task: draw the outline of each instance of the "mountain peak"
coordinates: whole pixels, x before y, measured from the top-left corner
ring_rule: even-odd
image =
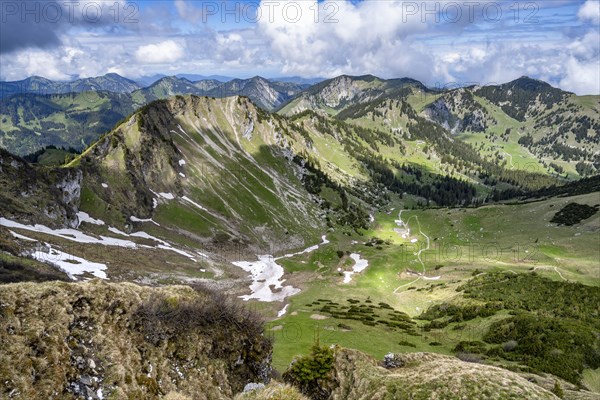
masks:
[[[34,75],[21,81],[24,82],[35,82],[52,83],[52,81],[51,80],[41,76]]]
[[[338,76],[337,78],[333,78],[332,80],[341,79],[349,79],[353,81],[362,81],[371,82],[377,80],[382,80],[382,79],[376,76],[370,74],[362,75],[349,75],[343,74],[345,75]]]
[[[519,78],[505,84],[509,86],[515,86],[527,90],[538,90],[543,89],[554,88],[550,84],[544,81],[528,77],[529,76],[521,76]]]
[[[109,78],[118,79],[128,79],[122,76],[117,73],[113,72],[111,72],[104,75],[104,76]]]
[[[173,76],[165,76],[156,81],[152,86],[155,86],[162,83],[187,83],[192,84],[192,82],[187,79],[188,78]]]

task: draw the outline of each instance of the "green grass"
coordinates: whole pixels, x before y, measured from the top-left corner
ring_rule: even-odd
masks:
[[[291,282],[301,282],[302,292],[290,298],[290,305],[285,316],[270,323],[267,331],[275,337],[274,363],[279,370],[284,369],[294,356],[308,353],[317,329],[324,343],[359,349],[380,358],[389,351],[431,351],[450,355],[460,341],[481,340],[487,328],[494,322],[510,316],[506,310],[491,317],[452,324],[442,329],[419,333],[416,337],[400,332],[391,331],[381,326],[368,326],[359,321],[331,318],[322,320],[310,319],[311,315],[323,313],[308,305],[319,299],[326,299],[342,304],[349,298],[389,303],[394,309],[415,317],[432,305],[460,299],[463,295],[455,290],[475,273],[503,271],[526,273],[535,268],[538,275],[558,282],[563,280],[556,270],[567,280],[600,287],[597,269],[597,236],[578,227],[557,227],[549,221],[559,206],[575,199],[581,203],[593,203],[597,198],[597,193],[567,198],[559,198],[519,205],[496,205],[477,208],[409,210],[403,212],[402,219],[410,224],[411,236],[405,240],[393,231],[401,204],[396,202],[375,214],[376,222],[372,229],[364,232],[363,236],[327,235],[332,243],[310,254],[281,261]],[[343,277],[337,268],[348,270],[351,266],[346,255],[340,259],[336,250],[356,252],[369,261],[369,266],[363,273],[354,275],[350,284],[342,284]],[[422,271],[414,252],[426,244],[425,238],[419,234],[419,224],[431,241],[431,250],[421,253],[427,276],[440,276],[439,280],[427,281],[406,273],[407,269]],[[378,249],[362,244],[375,236],[389,242]],[[599,227],[600,218],[595,216],[584,222],[588,228]],[[412,343],[417,347],[403,346],[402,341]],[[410,238],[416,238],[419,242],[412,244]],[[455,330],[456,325],[463,325],[462,330]],[[442,346],[432,346],[437,340]],[[417,321],[420,327],[427,322]],[[339,324],[351,329],[346,331]]]
[[[160,206],[157,210],[154,217],[155,221],[162,225],[176,226],[189,232],[202,236],[210,236],[214,232],[210,229],[215,227],[214,223],[206,218],[202,213],[191,207],[186,206],[174,201],[169,202]]]
[[[594,370],[590,369],[586,369],[583,373],[583,378],[582,383],[590,390],[597,393],[600,393],[600,369],[596,369]]]

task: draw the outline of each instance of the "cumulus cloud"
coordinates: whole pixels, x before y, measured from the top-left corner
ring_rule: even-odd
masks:
[[[579,9],[578,16],[580,19],[585,20],[591,21],[591,22],[596,24],[600,24],[600,2],[597,0],[587,0],[581,8]]]
[[[178,43],[172,40],[167,40],[154,44],[140,46],[135,53],[135,56],[138,62],[142,64],[162,64],[175,62],[181,59],[184,55],[184,48]]]
[[[397,76],[410,75],[423,79],[432,73],[432,59],[421,45],[411,38],[412,34],[425,31],[426,26],[418,15],[407,16],[403,9],[402,1],[369,1],[357,3],[343,2],[319,3],[315,1],[287,1],[274,3],[278,7],[269,6],[269,2],[262,2],[262,15],[258,23],[258,30],[269,44],[274,57],[281,60],[283,73],[311,76],[332,76],[346,73],[350,74],[371,73],[386,76]]]
[[[559,83],[561,88],[580,94],[600,94],[600,31],[596,30],[591,30],[582,37],[575,40],[567,46],[568,53],[568,57],[564,64],[563,76]]]
[[[42,76],[49,79],[56,80],[67,80],[71,77],[63,71],[66,71],[62,68],[60,60],[51,52],[40,50],[34,50],[27,52],[23,52],[17,55],[15,61],[27,74],[27,76]]]
[[[37,75],[56,80],[68,80],[78,76],[82,78],[102,75],[117,70],[126,76],[138,76],[143,69],[133,60],[131,55],[135,49],[135,44],[128,43],[122,44],[116,44],[111,41],[103,41],[96,38],[84,40],[80,39],[65,38],[63,46],[52,49],[29,49],[12,54],[0,54],[0,79],[7,80],[18,80],[33,75]]]
[[[456,82],[464,84],[497,84],[507,82],[524,75],[544,80],[565,90],[580,94],[600,94],[600,64],[598,52],[597,32],[591,32],[586,35],[575,40],[571,44],[563,43],[561,51],[557,51],[557,45],[526,44],[516,43],[498,43],[483,45],[463,47],[459,46],[447,52],[436,55],[436,65],[443,65],[442,71],[438,71],[439,75],[445,76],[447,82]]]
[[[560,82],[560,87],[566,90],[582,95],[588,94],[591,95],[598,95],[600,92],[600,64],[599,60],[583,61],[578,60],[574,57],[570,57],[566,64],[566,75]]]

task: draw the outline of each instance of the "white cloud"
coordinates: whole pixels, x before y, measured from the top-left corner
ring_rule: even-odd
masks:
[[[566,75],[560,82],[560,86],[562,89],[574,92],[580,95],[598,95],[600,92],[600,60],[580,61],[574,57],[570,57],[566,64]]]
[[[177,11],[180,18],[186,21],[197,22],[201,20],[203,16],[202,10],[195,7],[191,5],[188,1],[184,0],[175,0],[174,5]],[[215,4],[211,4],[212,7]]]
[[[27,76],[40,76],[54,80],[68,80],[70,77],[62,67],[60,61],[56,58],[52,52],[39,50],[29,50],[31,51],[19,53],[15,58],[14,62],[24,71],[25,71]]]
[[[273,56],[281,61],[283,74],[298,74],[306,76],[332,76],[345,73],[352,74],[370,73],[388,77],[410,75],[420,79],[426,79],[433,71],[432,59],[421,45],[411,38],[412,34],[425,31],[427,24],[422,22],[420,16],[407,16],[403,9],[402,1],[367,1],[354,4],[350,2],[341,2],[319,3],[315,1],[286,1],[276,3],[277,7],[267,6],[268,2],[263,2],[262,16],[258,23],[258,30],[270,47]]]
[[[587,0],[579,10],[578,17],[583,20],[588,20],[599,25],[600,21],[600,2],[597,0]]]
[[[173,40],[167,40],[159,43],[140,46],[135,53],[135,56],[138,62],[144,64],[162,64],[176,62],[184,56],[184,50],[182,46]]]

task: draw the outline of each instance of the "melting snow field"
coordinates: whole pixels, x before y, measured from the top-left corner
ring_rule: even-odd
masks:
[[[39,246],[31,256],[38,261],[54,265],[66,273],[71,279],[75,279],[75,275],[81,275],[87,272],[101,279],[107,279],[106,271],[107,267],[105,264],[92,262],[76,256],[54,249],[49,243],[45,243]],[[28,237],[9,230],[12,235],[19,239],[34,242],[38,241]]]
[[[172,200],[176,197],[171,193],[166,193],[160,192],[159,195],[164,198],[168,200]]]
[[[84,259],[61,251],[53,248],[48,243],[44,243],[46,247],[39,247],[32,255],[33,258],[39,261],[53,264],[68,274],[70,278],[75,279],[75,275],[81,275],[87,272],[98,278],[107,279],[107,275],[106,273],[107,267],[105,264],[92,262]]]
[[[117,246],[131,248],[135,248],[137,244],[132,241],[103,236],[100,236],[100,239],[93,237],[75,229],[69,229],[67,228],[55,230],[45,226],[37,224],[32,226],[23,224],[0,217],[0,225],[10,228],[16,228],[45,234],[58,237],[79,243],[90,244],[98,244],[110,246]]]
[[[232,264],[241,268],[245,271],[250,272],[250,276],[253,281],[250,287],[252,293],[248,295],[239,296],[244,300],[256,299],[265,302],[283,301],[287,297],[291,296],[300,292],[300,289],[289,286],[283,286],[284,280],[282,278],[285,272],[282,266],[276,263],[277,260],[311,252],[319,248],[320,245],[330,243],[323,234],[322,241],[319,245],[311,246],[304,250],[296,253],[287,254],[283,256],[275,258],[271,255],[259,255],[257,261],[247,261],[233,262]],[[279,312],[285,313],[286,307]]]
[[[248,295],[239,296],[246,301],[254,299],[265,302],[282,301],[287,297],[299,293],[300,289],[295,288],[291,286],[284,286],[282,285],[285,280],[280,279],[284,276],[284,269],[276,263],[274,258],[270,255],[260,255],[257,261],[249,262],[234,262],[233,264],[250,273],[253,282],[250,286],[252,293]]]
[[[360,273],[368,267],[368,260],[362,259],[359,253],[353,253],[349,255],[355,262],[354,266],[352,267],[352,271],[344,271],[344,278],[343,283],[351,283],[352,277],[355,273]]]
[[[160,244],[155,247],[140,245],[132,241],[105,236],[93,237],[75,229],[52,229],[43,225],[27,225],[0,217],[0,225],[9,228],[16,228],[28,231],[46,234],[82,244],[96,244],[128,248],[156,248],[175,252],[197,262],[196,257],[188,252],[173,247],[167,242],[141,231],[128,234],[113,227],[108,227],[108,231],[126,237],[137,237],[152,240]],[[61,251],[53,248],[48,243],[44,243],[47,249],[44,251],[38,250],[31,256],[39,261],[50,263],[60,268],[72,277],[88,272],[102,279],[107,279],[105,264],[92,262]],[[79,222],[87,222],[98,225],[105,225],[104,221],[93,219],[87,213],[78,212]],[[13,236],[19,239],[36,242],[38,241],[15,232],[10,231]],[[132,221],[155,222],[151,220],[141,220],[131,216]],[[207,256],[200,253],[203,257]]]
[[[130,220],[133,222],[150,222],[158,226],[161,226],[156,222],[152,220],[154,219],[142,219],[134,216],[130,216]]]

